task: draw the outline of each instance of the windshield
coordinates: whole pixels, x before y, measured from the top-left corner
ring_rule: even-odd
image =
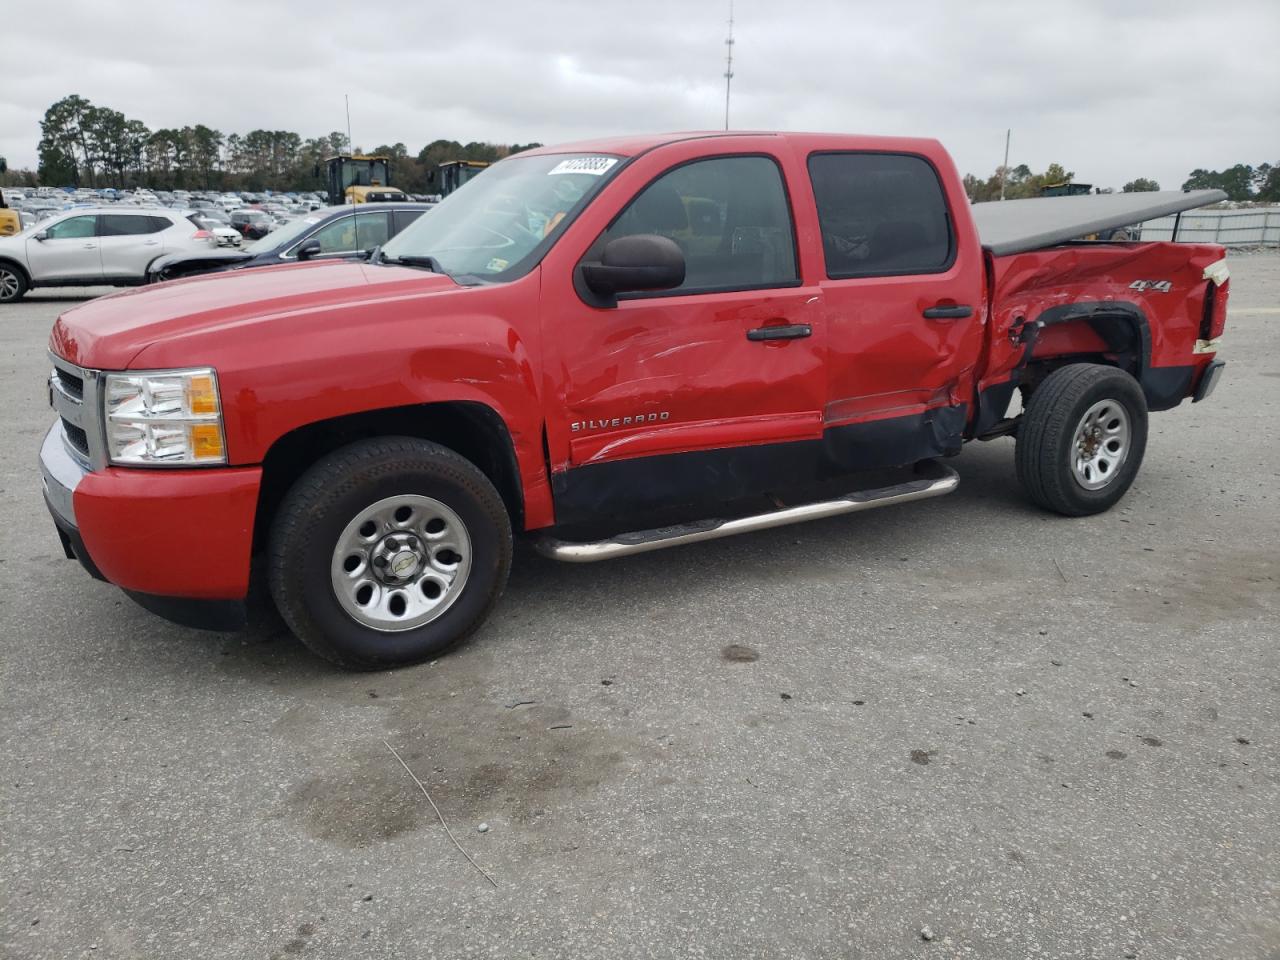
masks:
[[[431,257],[450,275],[469,275],[484,280],[508,280],[524,274],[558,236],[563,224],[571,221],[618,168],[620,159],[608,155],[561,155],[515,156],[492,166],[452,194],[382,247],[384,259]]]
[[[321,219],[320,217],[302,217],[287,223],[261,238],[244,246],[243,250],[252,254],[274,249],[291,242],[309,229]]]

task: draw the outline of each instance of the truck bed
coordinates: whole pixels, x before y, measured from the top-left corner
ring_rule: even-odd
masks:
[[[973,204],[971,210],[982,245],[993,254],[1000,256],[1040,249],[1081,237],[1200,207],[1227,199],[1226,193],[1219,190],[1197,190],[1107,194],[1037,198]]]

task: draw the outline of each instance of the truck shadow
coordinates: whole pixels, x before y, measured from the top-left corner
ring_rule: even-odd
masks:
[[[519,541],[508,588],[492,619],[458,651],[445,656],[450,663],[469,651],[491,651],[536,633],[550,640],[563,633],[560,625],[590,610],[600,618],[602,598],[619,625],[629,622],[630,612],[663,596],[665,606],[673,611],[702,603],[728,603],[750,585],[783,581],[801,590],[808,584],[853,583],[902,577],[905,563],[963,564],[972,547],[990,552],[990,541],[1009,536],[1008,527],[1035,524],[1026,534],[1042,533],[1047,516],[1023,497],[1013,473],[1012,446],[1007,440],[971,448],[950,462],[962,476],[957,492],[935,500],[806,523],[595,564],[567,564],[541,557],[527,541]],[[161,670],[168,660],[174,669],[199,670],[201,663],[255,684],[329,688],[337,677],[353,678],[336,685],[364,691],[358,674],[346,674],[310,653],[291,633],[272,607],[264,584],[257,577],[250,601],[250,627],[238,633],[222,634],[178,627],[149,615],[107,586],[95,584],[85,604],[107,603],[123,642],[147,648],[134,651]],[[397,672],[409,677],[422,667]]]

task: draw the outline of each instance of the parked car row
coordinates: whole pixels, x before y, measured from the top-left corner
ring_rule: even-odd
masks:
[[[140,209],[160,208],[200,213],[205,225],[222,246],[239,246],[240,238],[256,239],[299,216],[321,208],[325,201],[317,194],[260,194],[249,192],[238,194],[193,194],[187,191],[152,191],[141,189],[130,192],[111,190],[51,190],[47,188],[4,188],[3,195],[8,206],[19,213],[24,231],[65,211],[107,206]]]
[[[102,285],[129,286],[222,270],[323,259],[353,258],[366,255],[430,209],[432,204],[388,203],[375,205],[325,207],[297,217],[277,230],[260,229],[265,212],[250,210],[248,219],[209,209],[134,208],[118,204],[62,212],[17,235],[0,238],[0,303],[16,301],[34,287]],[[241,249],[241,232],[256,238]]]

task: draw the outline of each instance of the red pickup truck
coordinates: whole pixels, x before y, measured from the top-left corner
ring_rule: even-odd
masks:
[[[349,668],[384,668],[435,656],[474,631],[490,613],[506,583],[515,534],[530,534],[544,554],[570,561],[601,559],[950,492],[959,478],[942,463],[968,440],[1015,434],[1016,471],[1032,500],[1066,516],[1108,510],[1132,484],[1144,454],[1148,413],[1209,396],[1224,366],[1214,355],[1225,319],[1229,275],[1218,245],[1072,242],[1098,225],[1089,198],[1023,201],[1086,207],[969,206],[954,164],[937,141],[836,135],[729,133],[636,137],[538,149],[499,162],[364,260],[291,265],[187,279],[98,299],[65,312],[52,329],[50,398],[58,416],[40,451],[45,495],[67,554],[159,614],[200,627],[242,624],[252,565],[263,569],[276,605],[294,632],[317,653]],[[1156,195],[1180,209],[1218,198]],[[974,222],[983,207],[997,210],[988,239]]]

